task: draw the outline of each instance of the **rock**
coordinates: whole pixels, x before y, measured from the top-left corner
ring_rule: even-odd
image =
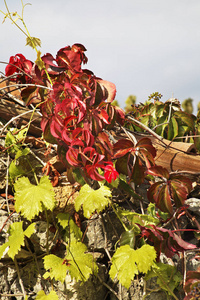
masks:
[[[107,212],[107,213],[102,215],[101,219],[97,214],[93,215],[91,219],[87,220],[82,223],[83,227],[83,233],[85,230],[84,242],[90,250],[96,251],[99,252],[104,251],[105,248],[110,251],[114,246],[117,241],[118,241],[121,234],[124,230],[124,229],[121,223],[114,213],[112,213]]]
[[[189,205],[188,210],[189,210],[196,213],[196,214],[200,215],[200,199],[196,198],[190,198],[186,200],[185,203],[187,205]]]

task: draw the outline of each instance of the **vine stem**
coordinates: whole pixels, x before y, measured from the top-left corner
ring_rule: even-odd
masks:
[[[47,226],[46,241],[46,251],[49,256],[49,218],[47,213],[47,209],[45,207],[44,209],[46,218]]]
[[[7,161],[7,165],[6,176],[7,174],[6,178],[7,176],[6,181],[6,190],[5,188],[6,194],[6,203],[8,211],[9,215],[10,214],[10,210],[8,200],[8,187],[9,173],[9,164],[10,158],[8,153]]]
[[[17,272],[20,286],[24,297],[25,300],[26,298],[26,294],[23,283],[21,278],[19,269],[16,258],[14,258],[14,262]]]
[[[166,287],[167,289],[171,294],[174,298],[175,300],[179,300],[170,288],[167,284],[163,279],[161,275],[158,273],[158,276],[161,281]]]
[[[117,211],[111,201],[110,202],[110,203],[117,217],[126,231],[128,231],[128,229],[124,223],[121,219]]]
[[[141,127],[143,128],[150,133],[159,140],[166,146],[167,146],[164,142],[164,140],[163,142],[164,138],[160,136],[148,127],[139,121],[134,118],[130,116],[126,117],[131,121],[135,123]]]

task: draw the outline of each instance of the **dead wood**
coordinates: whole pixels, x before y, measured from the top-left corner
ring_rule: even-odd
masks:
[[[14,120],[13,125],[19,128],[23,125],[28,125],[32,115],[32,111],[26,114],[24,114],[30,110],[21,99],[20,93],[21,91],[17,86],[15,87],[10,88],[9,86],[14,84],[13,82],[4,80],[3,78],[0,78],[0,118],[5,121],[7,122],[14,118],[24,113],[23,117],[18,118]],[[40,127],[41,117],[36,111],[33,115],[29,131],[29,133],[37,137],[42,135],[41,134],[42,132]]]

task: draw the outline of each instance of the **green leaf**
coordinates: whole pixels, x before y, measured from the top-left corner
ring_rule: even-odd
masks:
[[[70,247],[67,254],[65,258],[69,263],[67,267],[70,275],[71,275],[71,277],[76,279],[76,281],[85,281],[89,279],[91,273],[92,274],[97,274],[98,268],[94,259],[92,255],[88,253],[86,253],[87,249],[87,248],[83,243],[79,242],[74,239],[73,238],[70,242]]]
[[[64,282],[66,276],[67,270],[67,266],[64,262],[64,259],[62,258],[57,257],[56,255],[50,254],[51,255],[47,255],[43,258],[44,260],[44,266],[46,270],[50,270],[44,274],[44,278],[46,279],[49,277],[52,279],[58,280],[62,282]]]
[[[15,138],[9,130],[8,132],[5,139],[5,146],[6,148],[9,147],[8,152],[9,153],[14,153],[18,151],[19,147],[20,146],[16,145],[16,140]]]
[[[5,139],[5,147],[8,147],[8,153],[16,153],[22,147],[24,139],[27,133],[28,129],[29,128],[21,128],[17,134],[14,134],[16,130],[16,129],[13,130],[13,134],[11,131],[8,131],[8,132]],[[21,143],[18,142],[21,141]]]
[[[174,139],[178,134],[178,124],[174,116],[172,117],[171,118],[168,125],[168,130],[167,139],[170,140]]]
[[[155,225],[157,225],[159,223],[159,219],[155,216],[153,216],[145,214],[141,214],[126,210],[118,210],[118,214],[119,212],[120,216],[124,217],[125,216],[134,226],[134,224],[138,224],[142,226]]]
[[[91,254],[85,253],[87,251],[87,247],[83,243],[77,242],[73,237],[70,241],[70,245],[67,250],[67,254],[64,259],[58,257],[52,254],[48,255],[44,257],[44,263],[45,269],[49,271],[44,274],[44,279],[49,277],[52,279],[59,280],[62,282],[64,282],[67,272],[69,272],[70,276],[78,281],[85,281],[89,278],[92,273],[97,274],[98,268]]]
[[[132,230],[128,230],[130,231],[125,231],[121,234],[120,239],[120,246],[124,245],[128,245],[133,249],[135,245],[135,232]]]
[[[164,264],[159,262],[160,263],[155,263],[151,270],[149,271],[145,277],[145,280],[148,280],[152,278],[153,277],[157,277],[157,283],[160,287],[161,288],[169,293],[169,295],[172,295],[171,291],[173,292],[175,288],[179,286],[180,283],[183,279],[181,274],[177,269],[175,266],[172,266],[168,264]]]
[[[39,291],[35,299],[36,300],[59,300],[59,299],[55,291],[51,291],[47,296],[43,290],[42,290],[40,291]]]
[[[139,274],[139,272],[147,273],[151,268],[156,258],[156,253],[155,248],[149,245],[144,245],[140,248],[136,250],[132,249],[129,245],[125,245],[118,248],[112,258],[112,265],[109,273],[111,278],[114,279],[116,275],[119,281],[124,287],[128,289],[130,287],[131,283],[131,282],[134,278],[136,274]]]
[[[20,222],[16,222],[11,225],[9,229],[10,233],[8,241],[0,247],[0,258],[2,257],[5,250],[8,246],[8,255],[14,260],[15,255],[20,251],[22,245],[23,247],[24,245],[24,238],[25,236],[29,237],[33,234],[35,229],[35,223],[31,224],[24,232],[22,227],[23,225],[23,221]]]
[[[10,164],[9,169],[9,176],[11,180],[11,181],[15,181],[18,177],[25,175],[31,172],[32,172],[32,167],[29,161],[27,156],[30,151],[30,149],[29,148],[25,148],[25,149],[17,151],[15,158]]]
[[[39,38],[31,37],[27,37],[26,40],[26,47],[27,45],[34,49],[39,46],[40,48],[41,46],[41,40]]]
[[[105,186],[101,186],[98,190],[93,190],[90,186],[86,184],[81,189],[78,196],[75,201],[75,208],[77,212],[81,207],[82,205],[83,209],[83,213],[86,218],[90,218],[90,217],[95,211],[100,212],[109,204],[109,197],[111,197],[111,192],[109,188]]]
[[[22,215],[29,220],[30,220],[35,216],[37,215],[43,210],[42,205],[44,205],[46,209],[48,209],[52,211],[55,205],[55,200],[54,198],[55,194],[51,183],[47,176],[43,176],[40,180],[39,184],[38,185],[34,185],[30,183],[29,179],[25,177],[19,178],[15,184],[14,183],[15,193],[14,197],[15,199],[15,208],[18,213],[21,212]]]
[[[73,234],[75,238],[80,239],[82,238],[82,233],[80,229],[75,223],[69,213],[59,213],[57,216],[58,221],[63,228],[67,230],[67,236],[70,237],[70,234]]]

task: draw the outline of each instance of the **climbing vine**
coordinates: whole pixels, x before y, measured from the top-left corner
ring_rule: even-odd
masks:
[[[184,241],[175,231],[162,227],[167,223],[180,216],[186,208],[184,203],[192,189],[192,183],[189,178],[178,174],[170,174],[168,170],[155,164],[156,150],[150,138],[142,137],[137,140],[134,135],[135,132],[144,133],[149,129],[149,133],[170,140],[181,137],[195,143],[199,151],[199,118],[181,111],[180,103],[174,98],[162,103],[160,94],[156,93],[151,95],[146,103],[138,105],[134,104],[127,114],[120,107],[111,105],[115,98],[116,88],[114,84],[99,78],[91,71],[82,67],[87,63],[86,48],[79,43],[59,49],[55,57],[48,53],[42,56],[38,48],[40,44],[39,39],[31,37],[26,29],[27,44],[36,50],[37,58],[34,63],[21,54],[17,54],[11,57],[5,69],[5,75],[15,84],[22,87],[21,97],[28,107],[32,105],[39,110],[42,116],[41,127],[45,142],[56,145],[59,158],[65,167],[68,179],[73,184],[78,184],[79,194],[74,203],[75,212],[86,219],[90,219],[93,215],[112,210],[123,225],[124,231],[111,258],[109,274],[112,280],[117,279],[124,287],[129,288],[136,275],[141,274],[147,279],[156,276],[159,286],[175,299],[178,299],[174,291],[180,284],[183,278],[176,268],[159,262],[161,253],[172,259],[174,255],[197,247]],[[8,240],[0,248],[0,257],[7,255],[17,264],[16,257],[35,231],[35,221],[42,213],[45,217],[46,225],[46,250],[43,260],[45,271],[43,277],[51,282],[56,281],[64,282],[67,273],[77,281],[87,281],[89,277],[98,275],[98,265],[82,240],[82,232],[78,223],[68,212],[56,213],[55,193],[51,182],[47,175],[39,176],[40,163],[32,164],[30,158],[31,150],[24,142],[29,130],[24,126],[19,130],[8,130],[3,151],[14,157],[9,166],[9,181],[14,191],[14,208],[23,220],[9,225]],[[114,202],[113,195],[120,192],[142,203],[144,198],[134,189],[146,182],[150,185],[147,192],[148,204],[139,214],[124,208]],[[65,254],[61,257],[53,253],[53,243],[48,232],[52,223],[60,241],[65,247]],[[192,281],[194,274],[188,274],[185,289],[188,294],[199,282],[198,276]],[[43,290],[38,293],[35,299],[59,299],[53,290],[46,296]],[[6,4],[7,11],[4,15],[16,24],[17,20],[13,20],[14,14],[9,11]],[[23,17],[17,15],[17,19],[21,20],[27,30]],[[22,290],[26,299],[26,291]],[[55,218],[52,222],[52,212]],[[188,295],[185,299],[191,299]]]

